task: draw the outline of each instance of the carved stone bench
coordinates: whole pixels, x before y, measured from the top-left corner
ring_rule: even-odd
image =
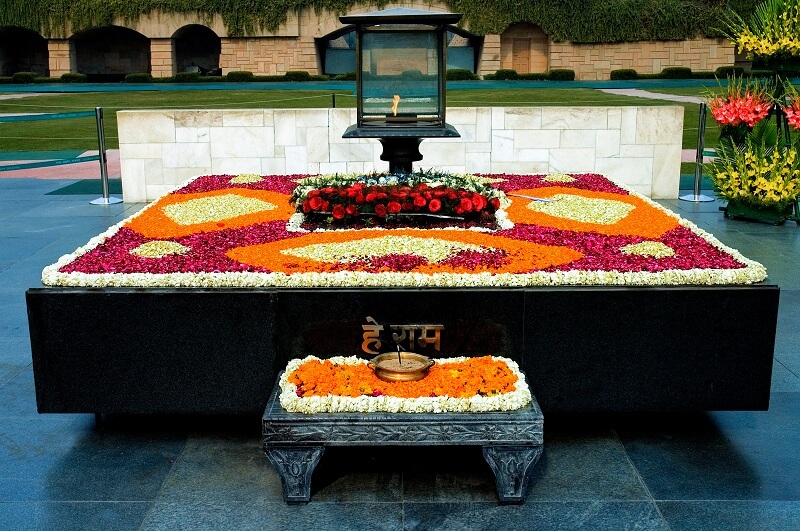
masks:
[[[533,468],[541,455],[543,440],[543,415],[535,399],[526,407],[515,411],[474,413],[335,413],[312,414],[290,413],[281,407],[278,397],[280,388],[276,385],[269,399],[262,421],[264,451],[281,478],[284,500],[288,503],[307,503],[310,499],[312,473],[327,446],[420,446],[473,445],[482,447],[483,455],[495,474],[498,497],[501,503],[523,503],[526,497]]]

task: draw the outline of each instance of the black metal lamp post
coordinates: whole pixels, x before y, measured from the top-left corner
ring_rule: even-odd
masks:
[[[412,172],[412,163],[423,159],[418,147],[423,138],[461,137],[455,128],[445,122],[446,94],[446,27],[461,19],[461,14],[436,12],[398,8],[362,14],[342,16],[339,20],[346,24],[354,24],[356,28],[357,122],[345,131],[343,138],[378,138],[383,147],[381,159],[389,162],[391,172]]]

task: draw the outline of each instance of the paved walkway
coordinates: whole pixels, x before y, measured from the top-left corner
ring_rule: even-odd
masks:
[[[259,418],[214,418],[195,416],[110,416],[101,432],[94,429],[93,414],[37,414],[24,290],[40,286],[41,269],[139,209],[142,204],[90,205],[88,195],[45,195],[71,182],[39,179],[0,179],[0,510],[0,528],[18,530],[169,530],[173,529],[356,530],[512,530],[631,529],[656,530],[713,529],[717,531],[800,529],[800,351],[796,346],[800,335],[800,229],[789,223],[780,227],[725,220],[717,203],[662,202],[768,268],[771,281],[782,286],[769,411],[626,415],[546,416],[544,453],[536,468],[527,503],[521,506],[498,506],[494,479],[478,448],[449,447],[440,449],[330,448],[315,471],[313,498],[307,506],[289,506],[283,503],[279,478],[262,452]],[[672,330],[674,341],[692,342],[683,330]],[[723,347],[700,355],[725,356]]]
[[[19,170],[0,171],[0,178],[71,179],[100,179],[101,173],[99,161],[85,162]],[[106,150],[108,175],[110,179],[119,179],[121,175],[119,150]],[[18,160],[6,160],[0,161],[0,167],[31,162],[42,162],[50,159],[39,158],[35,160],[28,159]],[[80,156],[98,155],[98,150],[82,152]]]

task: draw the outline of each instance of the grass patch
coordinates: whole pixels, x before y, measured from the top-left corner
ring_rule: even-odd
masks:
[[[189,91],[153,91],[74,93],[40,96],[11,100],[0,101],[0,113],[49,113],[93,110],[97,106],[104,108],[106,148],[113,149],[118,147],[116,112],[120,110],[151,109],[235,109],[258,108],[329,108],[332,104],[332,93],[336,94],[336,107],[355,107],[353,91],[271,90],[195,90]],[[650,106],[677,104],[666,100],[654,100],[608,94],[593,89],[569,88],[469,89],[448,91],[448,106],[457,107],[486,106],[623,106],[633,105]],[[48,121],[4,123],[0,129],[0,142],[3,151],[76,150],[97,149],[97,133],[93,117]],[[685,108],[683,145],[688,148],[696,148],[698,104],[678,104]],[[715,144],[718,133],[712,119],[705,137]]]

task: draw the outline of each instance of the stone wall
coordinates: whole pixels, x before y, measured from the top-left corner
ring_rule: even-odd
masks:
[[[570,68],[576,72],[576,80],[600,80],[609,79],[611,70],[631,68],[642,74],[660,73],[665,67],[678,66],[687,67],[695,71],[712,71],[721,66],[729,66],[734,64],[735,49],[727,39],[698,38],[684,41],[647,41],[605,44],[575,44],[567,42],[551,42],[549,55],[550,69]]]
[[[387,171],[388,163],[380,160],[381,146],[376,139],[345,140],[340,136],[356,120],[355,109],[269,109],[265,110],[150,110],[117,112],[123,192],[125,202],[152,201],[193,176],[212,173],[303,174]],[[438,168],[456,172],[497,173],[600,172],[652,198],[677,198],[678,192],[684,108],[675,106],[653,107],[594,107],[458,108],[448,109],[447,121],[461,133],[461,139],[426,140],[420,145],[424,158],[415,168]]]

